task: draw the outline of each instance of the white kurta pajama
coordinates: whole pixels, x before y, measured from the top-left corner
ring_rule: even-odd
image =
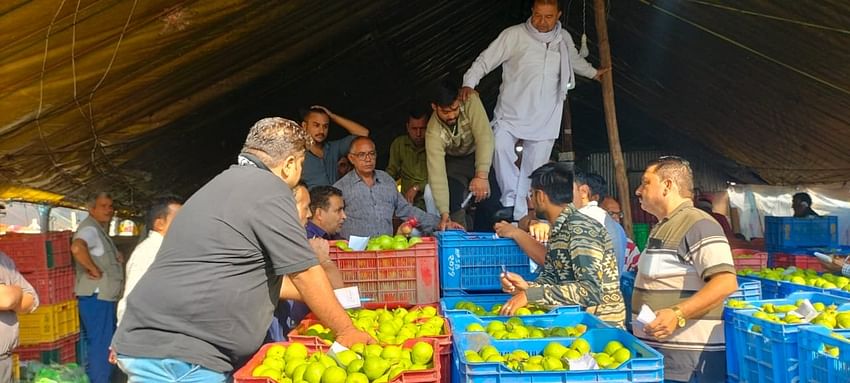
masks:
[[[559,35],[554,31],[548,33],[555,36],[548,44],[540,41],[542,34],[535,38],[530,34],[525,23],[506,28],[478,57],[464,75],[463,85],[474,89],[483,77],[497,67],[502,66],[502,81],[492,123],[495,139],[494,167],[502,195],[500,201],[503,206],[514,206],[514,219],[518,220],[528,212],[526,199],[530,185],[529,175],[534,170],[548,161],[555,140],[558,136],[566,90],[573,87],[572,72],[561,79],[562,66],[560,52],[562,38],[569,53],[569,61],[565,67],[584,77],[593,78],[597,73],[596,69],[579,55],[570,36],[566,30],[561,29]],[[514,164],[517,158],[515,146],[518,139],[523,139],[523,160],[519,170]],[[561,27],[559,22],[556,29]]]

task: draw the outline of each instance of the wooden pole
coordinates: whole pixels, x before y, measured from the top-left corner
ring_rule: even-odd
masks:
[[[573,171],[575,164],[575,155],[573,147],[571,120],[571,115],[569,99],[565,98],[563,107],[563,111],[561,121],[562,134],[561,135],[561,143],[558,158],[558,162],[565,163]]]
[[[630,201],[631,192],[629,188],[624,159],[620,143],[616,115],[612,72],[601,75],[602,94],[610,151],[615,169],[615,177],[621,208],[624,214],[623,225],[627,234],[632,237],[632,219]],[[612,68],[612,61],[608,37],[605,0],[594,0],[594,9],[601,68]]]

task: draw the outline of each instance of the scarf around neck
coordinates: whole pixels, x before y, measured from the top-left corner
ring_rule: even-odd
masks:
[[[574,74],[570,63],[569,52],[566,40],[569,36],[562,35],[562,28],[560,20],[551,31],[544,33],[539,32],[531,23],[531,16],[524,25],[525,31],[534,39],[539,42],[546,44],[557,42],[559,45],[560,61],[559,96],[563,99],[565,98],[568,90],[574,87]]]

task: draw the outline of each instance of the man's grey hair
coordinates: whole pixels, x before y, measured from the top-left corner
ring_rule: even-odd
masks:
[[[303,127],[293,121],[279,117],[263,118],[256,122],[250,130],[242,149],[243,152],[255,155],[269,167],[279,166],[287,157],[303,153],[312,144],[312,140]]]
[[[107,192],[103,191],[99,191],[89,194],[89,195],[86,201],[86,207],[90,209],[95,207],[94,206],[96,205],[96,201],[101,198],[104,197],[113,200],[113,197]]]

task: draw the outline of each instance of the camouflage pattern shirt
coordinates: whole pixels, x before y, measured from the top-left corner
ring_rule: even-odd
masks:
[[[580,212],[570,203],[557,218],[552,228],[549,241],[548,250],[542,272],[526,292],[529,303],[536,303],[549,306],[566,305],[580,305],[588,312],[616,327],[623,328],[626,312],[623,298],[619,288],[619,273],[611,239],[605,228],[594,219]]]

